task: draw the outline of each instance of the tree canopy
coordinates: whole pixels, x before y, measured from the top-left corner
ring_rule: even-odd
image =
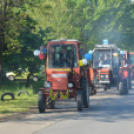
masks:
[[[93,49],[95,44],[101,44],[102,40],[107,38],[111,44],[115,43],[119,47],[126,50],[130,51],[134,51],[134,45],[133,47],[134,40],[133,35],[134,37],[134,4],[126,0],[64,0],[27,0],[0,0],[0,62],[0,73],[2,67],[8,70],[15,70],[19,67],[24,68],[28,66],[29,70],[35,65],[36,67],[39,59],[33,56],[33,50],[40,47],[42,45],[46,46],[47,42],[53,39],[58,39],[62,37],[69,38],[74,38],[85,43],[87,50]],[[40,62],[38,66],[41,64]]]

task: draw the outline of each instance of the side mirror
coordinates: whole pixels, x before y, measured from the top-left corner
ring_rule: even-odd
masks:
[[[91,60],[92,59],[92,55],[89,53],[88,53],[84,55],[85,59],[87,60]]]

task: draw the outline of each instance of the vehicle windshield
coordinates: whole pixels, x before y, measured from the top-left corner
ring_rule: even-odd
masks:
[[[118,52],[117,54],[117,52],[111,53],[110,51],[106,51],[104,52],[94,52],[93,59],[93,66],[94,68],[103,67],[113,67],[111,66],[115,67],[119,66]]]
[[[78,67],[77,56],[76,52],[76,48],[74,44],[62,45],[58,45],[59,44],[55,45],[50,45],[48,49],[48,68],[70,68],[71,66],[75,68]]]

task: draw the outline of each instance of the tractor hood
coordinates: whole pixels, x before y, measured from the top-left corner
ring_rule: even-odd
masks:
[[[51,77],[50,75],[48,75],[47,80],[47,81],[51,81],[52,90],[53,89],[61,90],[59,89],[64,90],[68,89],[67,88],[68,82],[69,72],[65,71],[52,71]]]
[[[103,68],[98,71],[101,73],[109,73],[111,70],[111,68]]]

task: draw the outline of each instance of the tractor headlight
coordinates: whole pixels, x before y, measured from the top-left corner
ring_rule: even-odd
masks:
[[[106,78],[108,78],[108,75],[105,75]]]
[[[73,87],[73,83],[68,83],[68,87],[71,88]]]
[[[104,78],[104,75],[100,75],[101,78]]]
[[[47,81],[45,81],[44,86],[45,87],[50,88],[51,86],[51,82]]]

